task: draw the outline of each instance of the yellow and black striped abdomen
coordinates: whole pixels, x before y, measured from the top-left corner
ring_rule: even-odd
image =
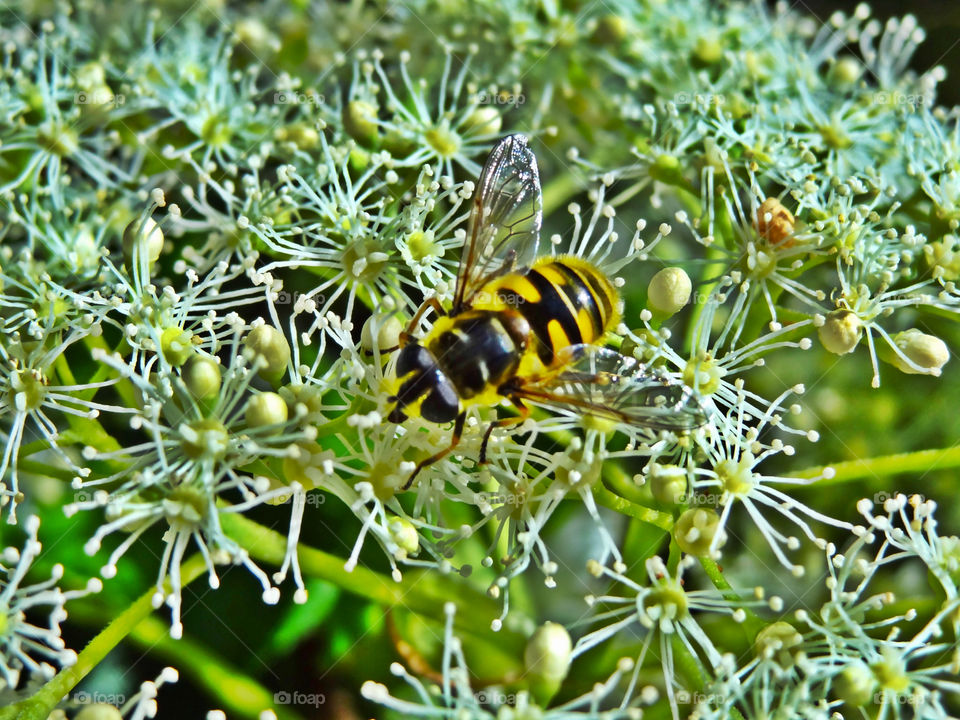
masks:
[[[557,352],[570,345],[599,343],[606,333],[615,328],[620,319],[620,298],[610,279],[591,263],[575,256],[543,257],[528,269],[492,280],[479,292],[473,305],[474,309],[511,310],[523,316],[537,341],[532,348],[545,368],[553,365]]]

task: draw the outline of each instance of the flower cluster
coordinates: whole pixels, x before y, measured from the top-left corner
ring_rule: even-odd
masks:
[[[957,112],[936,105],[943,69],[909,69],[923,34],[912,16],[881,25],[864,5],[820,23],[779,3],[596,3],[353,2],[312,7],[272,0],[264,5],[204,3],[183,15],[116,2],[0,10],[0,509],[29,535],[24,551],[5,550],[0,567],[0,682],[15,692],[76,659],[59,638],[64,603],[99,589],[60,591],[61,565],[40,585],[24,584],[38,553],[37,515],[61,511],[86,532],[81,563],[95,556],[108,590],[122,597],[130,566],[151,555],[149,601],[169,607],[172,639],[191,633],[183,591],[198,573],[216,590],[230,567],[245,567],[266,605],[307,604],[310,574],[422,620],[409,637],[391,619],[389,640],[406,661],[383,673],[369,667],[356,695],[399,715],[485,718],[754,717],[946,717],[958,710],[960,542],[937,529],[959,521],[952,506],[904,494],[854,505],[877,478],[918,466],[859,460],[953,441],[954,407],[914,404],[923,391],[947,396],[960,306],[960,131]],[[515,382],[533,389],[519,419],[507,383],[475,397],[452,427],[415,417],[394,423],[401,348],[443,326],[462,282],[489,203],[509,203],[510,183],[491,201],[477,181],[492,146],[512,132],[528,137],[542,177],[541,257],[576,257],[610,280],[611,332],[538,377],[518,358]],[[577,298],[538,286],[552,346],[591,326],[601,300],[585,283]],[[175,679],[168,671],[116,713],[152,717],[157,684]],[[900,578],[920,564],[932,588],[901,593]],[[915,427],[900,427],[898,404],[917,409]],[[49,608],[49,628],[33,624],[39,608]],[[116,31],[97,36],[108,16]],[[935,462],[960,463],[946,450]]]

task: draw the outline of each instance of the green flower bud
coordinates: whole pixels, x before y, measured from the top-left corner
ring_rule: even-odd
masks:
[[[716,34],[712,33],[698,38],[693,51],[693,61],[696,66],[701,67],[714,64],[720,61],[723,57],[724,50],[723,43]]]
[[[161,350],[164,357],[172,366],[178,367],[184,364],[194,354],[193,338],[192,333],[178,327],[165,328],[161,335]]]
[[[926,243],[923,247],[924,259],[933,276],[948,281],[955,281],[960,280],[960,243],[955,235],[947,235],[942,240]]]
[[[229,445],[229,435],[224,425],[217,418],[206,418],[180,426],[183,452],[190,458],[195,460],[204,457],[212,459],[220,459],[224,457]]]
[[[858,82],[862,75],[864,67],[862,61],[850,56],[845,56],[838,59],[828,71],[828,78],[831,83],[843,87],[848,87],[853,85]]]
[[[123,232],[122,241],[122,250],[125,263],[128,268],[132,268],[135,256],[145,255],[148,267],[153,265],[158,259],[162,251],[164,243],[164,234],[153,218],[149,216],[142,220],[138,218],[129,223]]]
[[[698,556],[707,556],[715,537],[720,533],[720,538],[717,544],[717,548],[721,547],[726,541],[726,534],[720,526],[720,518],[717,513],[703,508],[694,508],[686,510],[677,520],[674,529],[674,536],[680,549],[691,555]]]
[[[361,331],[361,348],[366,351],[372,351],[375,345],[381,351],[399,346],[400,340],[400,334],[403,330],[403,324],[394,314],[387,317],[372,316],[365,321]],[[373,337],[374,327],[376,328],[376,343]]]
[[[648,478],[649,485],[654,498],[662,503],[674,505],[684,503],[687,491],[687,474],[684,469],[676,465],[660,465],[655,463],[650,466]]]
[[[653,277],[648,286],[648,306],[651,311],[665,317],[671,316],[680,310],[689,302],[692,290],[692,283],[686,272],[680,268],[674,267],[661,270]]]
[[[801,635],[790,623],[783,621],[778,621],[762,629],[757,635],[754,646],[758,657],[772,659],[785,670],[793,666],[796,653],[804,640]]]
[[[875,691],[876,683],[875,677],[868,666],[860,661],[853,661],[837,676],[833,686],[833,691],[836,697],[851,706],[861,706],[869,703]]]
[[[860,319],[854,312],[844,309],[838,309],[827,316],[823,325],[818,328],[818,336],[825,349],[835,354],[842,355],[853,351],[859,342],[862,334],[862,323]]]
[[[359,143],[365,146],[372,146],[376,144],[378,139],[379,127],[377,121],[377,107],[371,103],[363,100],[353,100],[348,103],[344,109],[343,116],[344,128],[351,137]]]
[[[245,416],[247,426],[252,428],[283,423],[288,419],[288,408],[286,402],[279,394],[272,392],[261,392],[250,397],[246,405]]]
[[[248,358],[257,365],[258,373],[260,377],[270,382],[279,381],[286,371],[291,355],[290,348],[284,335],[271,325],[263,324],[250,331],[245,340]]]
[[[489,106],[485,106],[476,109],[468,116],[460,129],[464,134],[475,135],[494,135],[499,133],[502,127],[502,117],[499,110],[495,107]]]
[[[888,346],[880,346],[879,356],[906,374],[928,374],[936,376],[941,375],[941,369],[949,359],[950,355],[947,345],[940,339],[935,336],[926,334],[914,328],[896,334],[892,338],[898,349],[920,369],[912,367],[902,358]]]
[[[898,693],[905,691],[910,684],[910,679],[903,659],[893,648],[882,651],[883,659],[869,665],[879,685],[885,690],[890,690]]]
[[[112,705],[104,703],[95,703],[84,707],[74,716],[74,720],[123,720],[122,715],[118,708]]]
[[[202,399],[215,397],[219,392],[221,385],[221,372],[219,363],[212,357],[201,355],[195,355],[187,363],[182,374],[182,379],[193,396]]]
[[[571,639],[567,631],[561,624],[546,622],[538,628],[529,639],[524,652],[525,673],[531,685],[531,690],[538,702],[543,705],[554,695],[567,675],[571,661],[572,645]]]
[[[628,31],[627,23],[621,16],[614,14],[610,14],[602,17],[598,20],[591,36],[591,41],[596,44],[608,44],[615,45],[620,43],[627,37]]]
[[[388,527],[392,540],[408,555],[415,555],[419,549],[419,535],[416,528],[407,518],[395,517],[389,521]]]

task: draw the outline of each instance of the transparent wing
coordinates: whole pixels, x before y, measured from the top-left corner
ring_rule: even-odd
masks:
[[[611,349],[590,345],[576,345],[563,349],[565,367],[552,375],[529,381],[515,394],[536,403],[564,409],[579,408],[582,412],[624,423],[659,430],[684,431],[699,427],[707,419],[693,391],[684,384],[647,369],[635,360]]]
[[[459,268],[452,313],[457,313],[470,305],[476,291],[492,278],[530,264],[536,255],[542,218],[542,196],[536,159],[523,135],[511,135],[500,141],[491,152],[479,178]]]

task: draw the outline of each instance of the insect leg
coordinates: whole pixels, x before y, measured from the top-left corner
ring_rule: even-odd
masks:
[[[501,419],[491,422],[487,428],[481,445],[479,457],[479,463],[484,464],[487,462],[486,457],[487,446],[492,433],[495,428],[508,426],[521,423],[529,417],[530,413],[530,409],[525,405],[519,397],[513,396],[509,398],[512,404],[518,409],[520,414],[516,416]]]
[[[407,344],[414,333],[419,324],[421,319],[428,309],[433,308],[438,315],[442,316],[446,314],[442,306],[436,297],[431,297],[423,302],[417,312],[411,320],[406,329],[400,333],[400,344],[396,347],[402,347]],[[390,348],[392,350],[398,348]]]
[[[409,489],[419,472],[424,468],[442,459],[447,455],[459,444],[465,423],[466,412],[464,411],[456,417],[451,441],[449,446],[443,450],[421,461],[416,467],[402,488],[403,491]]]

